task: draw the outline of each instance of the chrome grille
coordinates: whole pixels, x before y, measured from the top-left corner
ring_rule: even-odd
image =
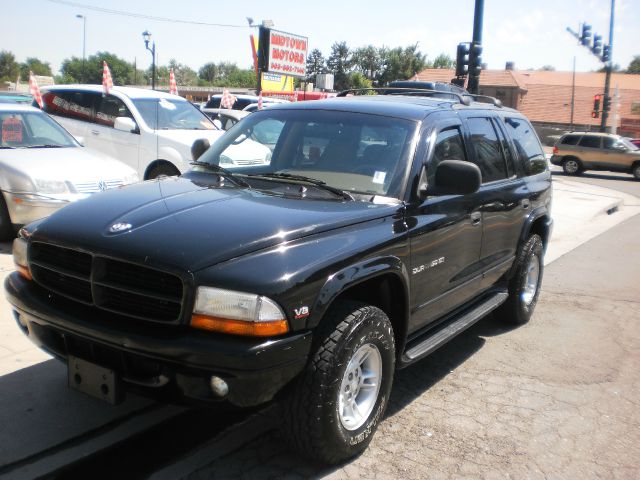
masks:
[[[29,248],[29,263],[34,280],[40,285],[48,290],[80,303],[136,319],[167,323],[177,323],[181,316],[184,289],[182,280],[175,275],[150,268],[72,249],[34,241]]]
[[[76,192],[81,193],[94,193],[105,190],[110,189],[116,188],[124,185],[123,180],[119,179],[111,179],[113,180],[108,180],[73,184]]]

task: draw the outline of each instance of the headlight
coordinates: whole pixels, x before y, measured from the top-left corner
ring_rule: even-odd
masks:
[[[253,294],[219,289],[210,287],[198,287],[195,305],[191,321],[191,326],[196,328],[230,334],[250,336],[271,336],[283,334],[288,332],[288,323],[285,315],[281,308],[272,300],[266,297]]]
[[[57,194],[70,193],[67,184],[63,181],[51,180],[39,179],[35,179],[34,183],[36,187],[37,192],[43,194]]]
[[[27,249],[27,242],[25,239],[18,237],[13,242],[12,253],[13,251],[13,258],[16,269],[19,274],[28,280],[32,280],[32,276],[28,266]]]

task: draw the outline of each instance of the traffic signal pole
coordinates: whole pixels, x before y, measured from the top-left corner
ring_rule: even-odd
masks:
[[[604,102],[602,111],[600,131],[602,132],[606,132],[606,127],[610,109],[612,103],[609,95],[610,89],[610,83],[613,63],[612,58],[613,33],[614,29],[614,20],[615,0],[611,0],[610,26],[609,37],[609,51],[608,60],[605,64],[605,75],[604,98]]]
[[[472,43],[471,44],[471,51],[478,50],[481,52],[483,21],[484,0],[475,0],[474,22]],[[479,72],[477,75],[473,72],[470,71],[467,89],[472,94],[477,94],[479,85]]]

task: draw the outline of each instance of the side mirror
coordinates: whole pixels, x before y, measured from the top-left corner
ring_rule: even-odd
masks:
[[[127,132],[137,132],[137,126],[134,120],[128,117],[116,117],[114,124],[114,128],[117,130]]]
[[[194,142],[191,148],[191,152],[193,161],[197,161],[204,152],[209,149],[210,145],[209,140],[205,138],[201,138],[194,141]]]
[[[419,183],[419,192],[421,199],[428,195],[464,195],[477,192],[480,187],[482,180],[480,170],[478,166],[470,162],[458,160],[446,160],[439,163],[436,168],[434,185],[426,186],[426,177],[424,183],[421,175],[421,179]]]

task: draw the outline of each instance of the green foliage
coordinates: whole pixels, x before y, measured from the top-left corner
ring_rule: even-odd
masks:
[[[373,84],[371,80],[366,77],[366,76],[359,72],[352,72],[349,76],[349,82],[350,88],[357,89],[367,88],[371,88]]]
[[[240,69],[235,63],[227,62],[221,62],[217,64],[210,62],[202,66],[198,72],[198,85],[205,86],[230,87],[241,88],[254,88],[256,85],[256,75],[254,69]]]
[[[368,79],[372,81],[376,79],[380,74],[384,67],[383,59],[380,54],[380,50],[372,45],[360,48],[354,51],[352,59],[355,69],[363,74]]]
[[[15,57],[11,52],[4,50],[0,52],[0,81],[8,81],[15,82],[19,74],[20,67],[18,63],[16,62]]]
[[[434,60],[431,65],[431,68],[438,69],[451,69],[455,68],[455,61],[449,56],[444,53],[440,53]]]
[[[399,47],[392,49],[380,49],[380,54],[385,68],[378,78],[378,85],[384,85],[395,80],[406,80],[412,77],[417,73],[425,69],[428,65],[426,59],[426,55],[419,52],[416,44],[405,48]]]
[[[29,72],[32,71],[34,75],[53,76],[49,62],[43,62],[36,58],[27,58],[25,62],[20,65],[20,74],[22,81],[28,81],[29,76]]]
[[[133,75],[134,70],[132,64],[114,54],[107,52],[98,52],[94,55],[88,57],[84,63],[83,69],[83,59],[76,57],[64,60],[61,67],[61,77],[66,80],[72,80],[68,83],[77,83],[98,84],[102,84],[103,61],[106,61],[110,70],[114,85],[125,85]]]
[[[314,77],[315,75],[325,73],[326,67],[326,61],[319,49],[313,49],[307,57],[306,69],[307,73],[307,77]]]
[[[351,53],[345,41],[334,43],[331,48],[331,54],[327,61],[327,68],[329,72],[334,74],[334,89],[339,91],[349,88],[349,74],[352,66]]]
[[[629,65],[626,71],[626,73],[633,74],[640,74],[640,55],[635,55]]]

